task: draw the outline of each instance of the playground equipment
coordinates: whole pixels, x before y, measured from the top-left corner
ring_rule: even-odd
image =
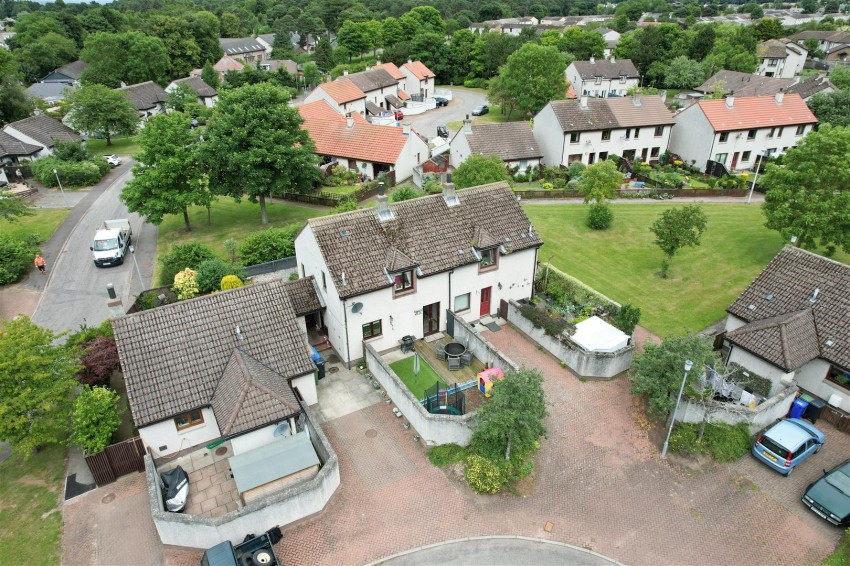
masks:
[[[504,376],[502,369],[497,367],[485,369],[478,374],[479,391],[489,398],[491,396],[490,392],[495,381],[496,380],[502,380]]]

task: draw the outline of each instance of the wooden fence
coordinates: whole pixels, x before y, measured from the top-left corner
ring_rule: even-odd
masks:
[[[130,473],[144,471],[144,448],[140,438],[136,437],[119,443],[108,446],[105,450],[96,454],[85,456],[85,460],[93,476],[98,487],[114,482],[117,478]]]
[[[844,412],[827,405],[822,409],[821,418],[833,425],[841,432],[850,433],[850,415]]]

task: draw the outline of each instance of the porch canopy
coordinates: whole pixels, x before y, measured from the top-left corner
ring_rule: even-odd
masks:
[[[240,494],[266,484],[320,464],[318,457],[307,432],[302,432],[292,436],[280,438],[253,450],[231,457],[229,461],[237,489]]]
[[[385,100],[391,105],[396,108],[403,108],[404,104],[397,96],[393,94],[385,95]]]
[[[586,320],[576,324],[576,331],[571,338],[575,342],[589,351],[596,352],[614,352],[628,346],[629,336],[620,330],[595,315]]]

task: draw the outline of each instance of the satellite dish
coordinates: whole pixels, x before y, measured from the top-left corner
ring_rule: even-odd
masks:
[[[278,437],[286,435],[289,433],[290,427],[289,422],[285,421],[278,425],[274,431],[273,434],[274,437]]]
[[[352,306],[352,311],[353,313],[357,313],[361,311],[364,305],[360,302],[355,302]]]

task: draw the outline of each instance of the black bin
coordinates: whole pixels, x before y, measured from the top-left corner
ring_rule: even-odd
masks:
[[[816,423],[820,416],[822,411],[826,404],[823,400],[819,399],[813,399],[809,404],[804,413],[802,418],[808,420],[814,424]]]
[[[312,361],[314,362],[317,369],[317,379],[324,379],[326,371],[325,364],[325,360],[320,356]]]

